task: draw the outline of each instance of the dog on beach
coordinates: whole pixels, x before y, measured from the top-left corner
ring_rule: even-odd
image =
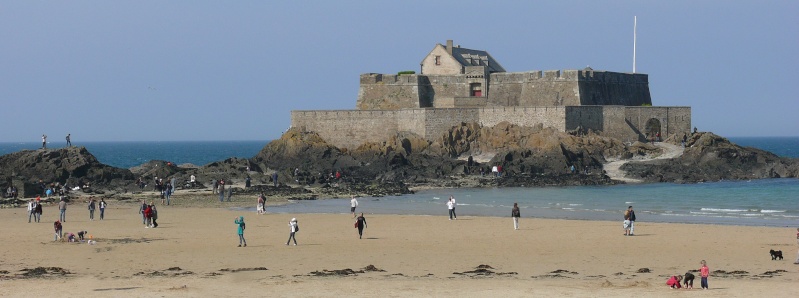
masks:
[[[695,276],[692,273],[688,272],[684,274],[684,278],[683,280],[684,284],[684,288],[688,289],[692,289],[694,278],[695,280]]]
[[[783,260],[783,258],[782,251],[780,250],[774,251],[776,250],[772,250],[774,249],[770,250],[770,253],[772,260],[778,260],[776,259]]]
[[[84,237],[88,232],[84,230],[85,231],[79,231],[77,234],[79,238],[79,240],[83,241],[84,239]]]

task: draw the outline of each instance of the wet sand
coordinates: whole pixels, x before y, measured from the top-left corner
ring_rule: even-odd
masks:
[[[510,218],[464,217],[451,221],[444,216],[366,215],[368,225],[363,239],[359,239],[350,214],[258,214],[211,207],[159,206],[159,228],[145,230],[135,204],[111,204],[104,220],[89,221],[84,204],[69,205],[64,232],[87,231],[98,244],[53,242],[53,223],[58,217],[57,207],[46,206],[41,223],[28,223],[25,208],[1,209],[0,217],[4,238],[0,263],[0,296],[74,296],[83,295],[148,297],[153,296],[292,296],[297,297],[320,296],[440,296],[482,297],[493,296],[542,296],[606,297],[629,296],[744,297],[799,297],[799,265],[792,264],[797,254],[796,228],[785,228],[637,223],[636,236],[624,237],[620,222],[582,221],[521,218],[521,230],[514,230]],[[671,290],[664,285],[669,276],[697,269],[704,258],[712,271],[709,291],[700,290],[698,276],[693,290]],[[298,246],[285,246],[291,217],[299,220]],[[247,247],[239,247],[234,219],[245,215]],[[771,261],[768,249],[782,250],[786,259]]]

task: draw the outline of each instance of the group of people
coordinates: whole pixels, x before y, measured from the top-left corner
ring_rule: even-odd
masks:
[[[33,218],[34,222],[38,223],[39,222],[40,222],[42,211],[42,206],[40,197],[37,197],[36,200],[32,199],[30,199],[27,206],[27,210],[29,218],[28,219],[28,223],[31,223],[31,219]]]
[[[678,289],[683,287],[683,284],[685,289],[693,289],[693,282],[696,276],[690,272],[688,272],[683,275],[672,276],[667,280],[666,285],[673,289]],[[700,261],[701,266],[699,270],[701,281],[701,289],[709,289],[708,285],[709,269],[705,260]]]
[[[4,192],[4,197],[8,198],[12,198],[17,199],[18,195],[18,191],[17,187],[13,185],[9,185],[7,188],[5,194]]]
[[[47,135],[45,134],[43,134],[41,138],[42,142],[42,149],[47,149]],[[72,134],[68,133],[65,138],[67,147],[71,147],[72,146],[71,139],[71,135]]]
[[[148,204],[145,200],[142,200],[142,204],[139,210],[139,214],[141,214],[143,222],[146,228],[157,228],[158,226],[157,221],[158,217],[158,213],[157,208],[152,201]]]
[[[246,228],[246,226],[243,215],[238,217],[234,218],[234,223],[237,228],[237,233],[239,240],[238,247],[246,247],[247,245],[246,240],[244,236],[244,232]],[[292,218],[288,223],[290,232],[289,237],[285,245],[290,245],[291,241],[293,240],[295,246],[297,245],[296,234],[299,230],[298,222],[296,218]]]
[[[623,223],[624,233],[625,236],[634,236],[634,225],[636,218],[635,213],[632,206],[628,206],[627,210],[624,213],[624,219]]]

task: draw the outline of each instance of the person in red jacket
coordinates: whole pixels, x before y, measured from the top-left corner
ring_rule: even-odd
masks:
[[[677,289],[681,288],[681,284],[682,276],[680,275],[676,275],[678,276],[673,276],[667,281],[666,285],[673,289]]]

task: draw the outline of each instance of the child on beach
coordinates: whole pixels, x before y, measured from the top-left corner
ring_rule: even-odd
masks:
[[[701,288],[704,289],[708,289],[708,281],[707,281],[709,274],[709,269],[707,265],[705,260],[703,260],[699,263],[702,265],[700,269],[701,283]]]
[[[54,223],[55,238],[54,241],[58,241],[62,236],[62,226],[61,222],[57,220]]]
[[[680,275],[676,275],[678,276],[671,276],[667,282],[666,284],[671,288],[673,289],[677,289],[681,288],[681,284],[682,276]]]
[[[297,244],[297,242],[295,237],[295,233],[299,230],[296,218],[292,218],[288,225],[290,226],[290,235],[286,245],[290,245],[289,244],[291,241],[293,239],[295,247]]]
[[[238,228],[237,227],[237,231],[239,238],[239,243],[238,247],[242,247],[242,243],[245,248],[247,246],[246,241],[243,235],[244,233],[245,228],[245,224],[243,216],[237,217],[239,218],[234,219],[234,224],[237,224]]]

